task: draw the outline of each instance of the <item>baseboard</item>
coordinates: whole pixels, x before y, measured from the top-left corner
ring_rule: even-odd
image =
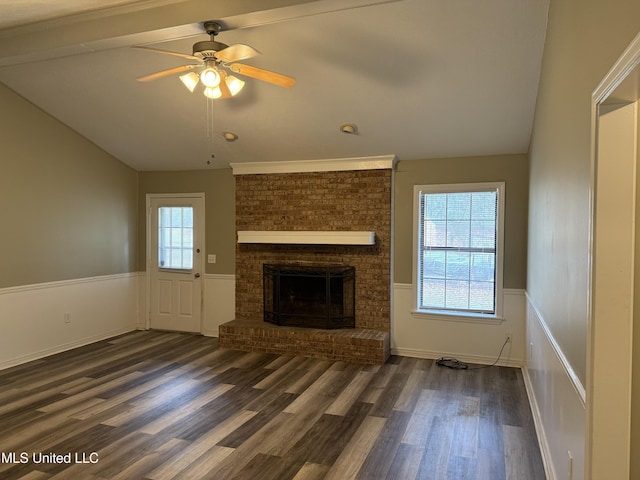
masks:
[[[19,357],[6,362],[0,363],[0,370],[2,370],[26,363],[73,349],[84,346],[121,335],[136,330],[136,328],[126,328],[124,329],[120,329],[94,336],[81,339],[51,348],[43,350]]]
[[[391,354],[394,355],[417,358],[432,359],[437,359],[443,357],[452,357],[462,362],[486,365],[491,365],[495,363],[498,367],[499,366],[522,368],[523,365],[521,361],[508,359],[501,359],[496,363],[497,355],[493,357],[459,354],[452,352],[438,352],[425,350],[402,348],[391,348]]]
[[[538,442],[545,470],[546,480],[556,480],[557,476],[553,464],[550,448],[548,443],[546,440],[547,437],[545,431],[539,406],[534,393],[533,387],[529,373],[526,367],[522,368],[523,379],[532,414]]]

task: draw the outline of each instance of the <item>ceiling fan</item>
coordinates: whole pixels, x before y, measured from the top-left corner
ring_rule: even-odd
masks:
[[[210,40],[197,42],[193,46],[193,55],[170,51],[157,49],[144,46],[133,46],[136,48],[163,54],[176,56],[196,61],[197,63],[180,66],[136,78],[142,83],[177,74],[182,74],[179,78],[192,93],[200,82],[204,87],[204,95],[209,98],[229,98],[235,96],[244,86],[245,82],[230,74],[227,71],[264,81],[281,87],[292,88],[295,84],[295,79],[291,77],[267,70],[244,64],[234,63],[259,55],[259,51],[248,45],[238,44],[228,45],[215,41],[215,36],[224,29],[221,24],[214,21],[208,21],[203,24],[206,33],[210,35]]]

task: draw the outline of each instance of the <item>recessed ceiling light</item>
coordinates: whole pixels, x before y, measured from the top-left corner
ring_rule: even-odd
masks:
[[[353,124],[344,124],[339,127],[340,131],[346,134],[356,134],[358,133],[358,129],[357,125]]]
[[[233,142],[239,138],[238,135],[232,132],[228,131],[224,132],[223,132],[222,136],[229,142]]]

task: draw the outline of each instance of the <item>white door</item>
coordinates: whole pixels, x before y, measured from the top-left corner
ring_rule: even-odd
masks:
[[[188,195],[148,195],[147,260],[149,284],[149,327],[154,329],[171,330],[190,332],[201,332],[202,308],[202,274],[204,270],[204,194],[190,194]]]

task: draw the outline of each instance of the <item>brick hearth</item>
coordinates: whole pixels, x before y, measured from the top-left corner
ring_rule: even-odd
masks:
[[[391,168],[383,169],[281,174],[252,174],[236,175],[236,231],[375,231],[375,244],[370,246],[352,245],[308,245],[236,244],[236,319],[219,327],[220,346],[242,350],[281,353],[364,363],[384,363],[389,356],[391,271]],[[264,322],[262,273],[263,263],[282,263],[299,262],[350,265],[356,268],[355,329],[325,330],[278,326]]]
[[[390,342],[389,333],[370,329],[349,329],[329,330],[306,328],[277,326],[258,319],[237,319],[220,326],[219,346],[245,351],[255,351],[268,353],[296,355],[333,360],[338,360],[369,364],[383,364],[390,355]]]

